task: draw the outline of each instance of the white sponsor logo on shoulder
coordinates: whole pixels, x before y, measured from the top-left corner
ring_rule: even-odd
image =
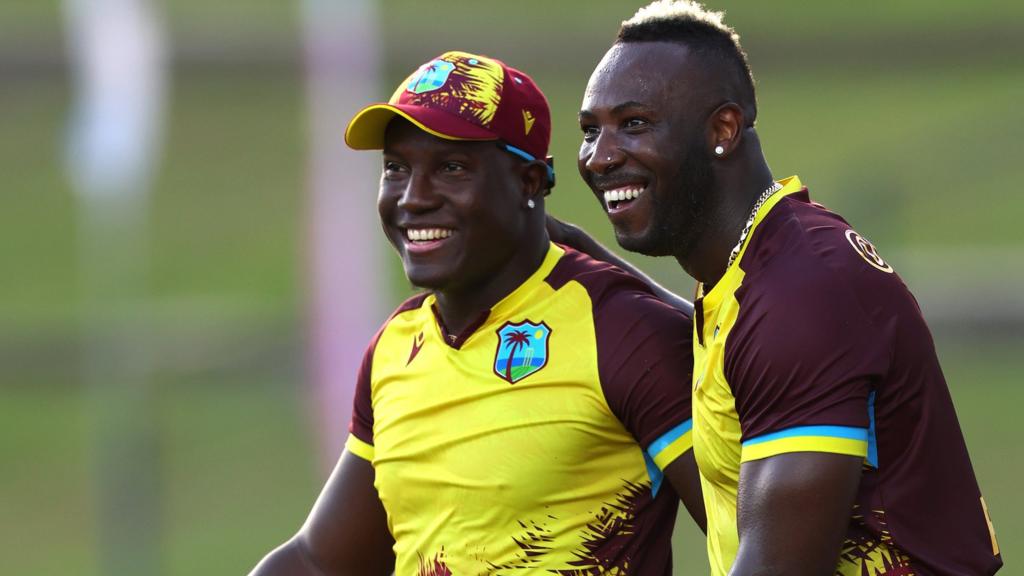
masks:
[[[879,270],[888,273],[893,273],[894,269],[887,263],[881,257],[871,242],[852,229],[848,229],[845,234],[846,238],[857,253],[872,266]]]

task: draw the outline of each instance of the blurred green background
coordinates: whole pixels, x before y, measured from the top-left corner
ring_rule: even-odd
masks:
[[[168,27],[173,55],[166,135],[142,234],[146,256],[145,283],[115,315],[144,335],[137,346],[150,367],[133,430],[144,430],[151,451],[152,529],[158,537],[154,572],[162,574],[241,574],[299,527],[325,478],[309,410],[306,194],[309,135],[300,2],[167,0],[157,3]],[[776,177],[799,174],[817,200],[841,213],[874,242],[915,292],[932,327],[966,438],[1008,564],[1023,550],[1024,499],[1012,490],[1024,470],[1014,418],[1024,399],[1018,380],[1024,339],[1024,236],[1018,223],[1024,210],[1020,140],[1024,125],[1024,3],[907,0],[889,3],[714,1],[742,36],[759,86],[761,140]],[[63,169],[62,150],[73,94],[59,2],[8,0],[0,4],[0,274],[0,454],[0,572],[7,574],[104,574],[98,527],[106,478],[96,443],[110,423],[126,416],[88,385],[90,345],[80,257],[80,207]],[[642,3],[609,1],[435,2],[385,0],[377,8],[382,99],[413,67],[450,48],[490,54],[532,74],[552,102],[554,129],[552,150],[561,174],[549,208],[611,242],[606,221],[574,171],[579,132],[574,119],[588,75],[614,37],[617,25]],[[706,574],[702,543],[686,520],[679,523],[676,574]],[[640,264],[686,296],[694,285],[672,262],[640,259]],[[408,293],[393,259],[387,259],[391,307]],[[353,248],[374,243],[385,253],[383,236],[353,239]],[[373,195],[376,182],[357,182]]]

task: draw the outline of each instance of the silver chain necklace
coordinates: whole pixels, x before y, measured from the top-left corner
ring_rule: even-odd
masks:
[[[763,205],[770,197],[783,188],[781,183],[773,181],[772,185],[763,192],[754,205],[749,217],[741,233],[738,241],[732,250],[729,257],[726,269],[728,270],[738,256],[751,230],[758,212]]]

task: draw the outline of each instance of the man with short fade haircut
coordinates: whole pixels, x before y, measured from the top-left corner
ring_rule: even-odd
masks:
[[[928,328],[912,295],[874,246],[837,215],[810,201],[807,189],[796,176],[775,180],[766,162],[754,126],[757,110],[752,77],[737,34],[715,13],[693,2],[659,1],[644,8],[626,22],[589,80],[579,117],[583,134],[578,170],[605,209],[621,246],[646,255],[671,256],[699,282],[694,314],[693,437],[708,518],[708,551],[713,575],[838,575],[843,576],[990,575],[1003,564]],[[597,255],[603,252],[576,228],[552,223],[554,235]]]
[[[369,344],[358,376],[350,437],[338,465],[300,532],[262,561],[253,574],[401,576],[558,574],[636,576],[671,575],[671,537],[680,498],[703,529],[705,519],[690,439],[691,328],[688,316],[660,300],[646,284],[617,268],[551,242],[545,229],[544,197],[555,182],[547,156],[551,124],[547,100],[528,75],[486,56],[450,51],[424,64],[402,83],[389,102],[365,107],[351,122],[344,138],[352,148],[384,150],[378,205],[383,230],[400,257],[408,280],[426,290],[400,305]]]

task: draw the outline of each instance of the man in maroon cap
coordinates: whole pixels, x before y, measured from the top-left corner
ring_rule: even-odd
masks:
[[[407,300],[388,319],[368,347],[358,377],[353,417],[345,452],[301,531],[259,563],[253,574],[331,574],[384,575],[523,574],[523,570],[555,574],[671,575],[671,535],[680,497],[701,528],[705,519],[690,439],[691,326],[688,316],[660,300],[647,285],[621,270],[551,242],[545,229],[544,198],[555,182],[547,156],[551,119],[545,97],[528,76],[489,57],[451,51],[423,65],[404,82],[387,104],[372,105],[355,115],[345,135],[352,148],[384,150],[378,205],[383,230],[400,257],[409,280],[426,291]]]

